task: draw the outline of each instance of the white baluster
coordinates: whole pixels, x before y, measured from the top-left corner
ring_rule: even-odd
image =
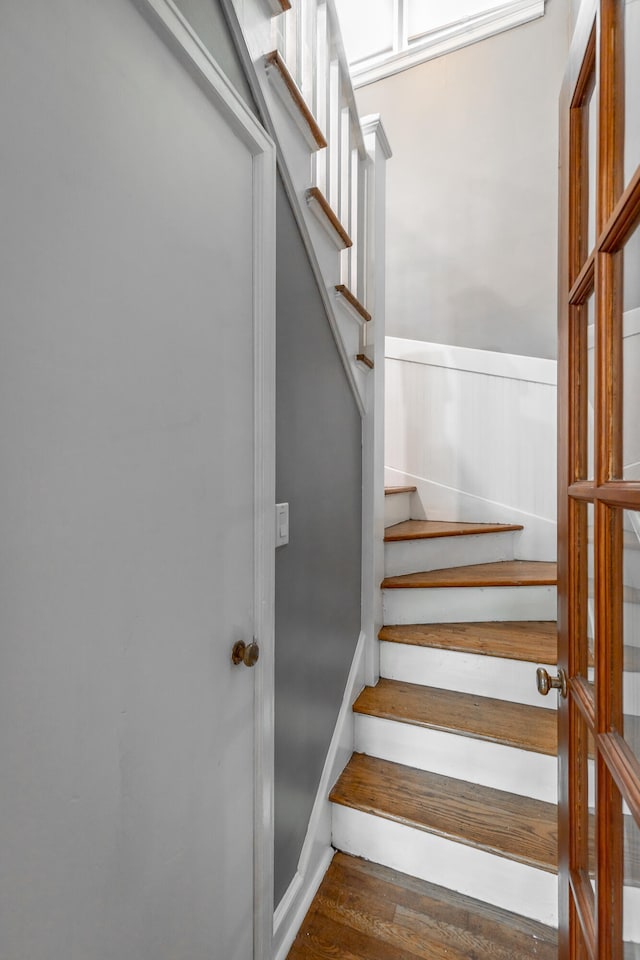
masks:
[[[339,209],[340,199],[340,161],[341,133],[340,129],[341,111],[340,107],[341,95],[341,86],[340,67],[338,61],[331,59],[329,66],[330,77],[328,139],[329,166],[328,201],[336,213]]]
[[[329,131],[328,121],[330,101],[329,47],[327,9],[325,3],[318,3],[316,10],[316,54],[315,63],[316,67],[315,92],[313,103],[313,108],[316,119],[326,137]],[[326,197],[328,193],[328,150],[324,149],[314,155],[313,162],[313,176],[314,182]]]

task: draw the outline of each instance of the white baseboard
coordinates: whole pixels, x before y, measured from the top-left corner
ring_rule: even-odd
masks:
[[[414,519],[419,519],[506,523],[522,523],[525,529],[516,536],[515,558],[531,560],[556,560],[556,548],[557,526],[555,521],[520,510],[514,506],[493,501],[401,471],[390,466],[385,466],[385,485],[415,485],[417,490],[412,499]]]
[[[298,870],[274,913],[274,949],[273,956],[274,960],[285,960],[293,942],[336,851],[329,845],[318,860],[313,871],[303,876]]]
[[[364,686],[366,641],[366,635],[361,631],[346,684],[343,699],[323,769],[296,873],[285,894],[274,912],[274,960],[284,960],[308,910],[334,854],[331,844],[331,805],[328,798],[330,791],[352,754],[354,741],[354,719],[352,709],[353,702]]]

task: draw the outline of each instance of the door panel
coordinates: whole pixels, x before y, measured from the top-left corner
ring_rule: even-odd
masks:
[[[636,957],[635,900],[640,812],[640,773],[638,731],[637,611],[640,607],[640,526],[637,518],[640,507],[638,409],[640,355],[636,357],[636,315],[639,296],[640,222],[640,152],[635,152],[635,120],[640,99],[638,85],[633,83],[637,48],[632,45],[637,2],[626,4],[621,0],[584,2],[572,46],[561,102],[561,184],[559,404],[560,441],[559,504],[559,660],[568,677],[568,697],[560,711],[560,864],[561,959],[626,960]]]
[[[3,630],[0,678],[0,750],[3,771],[0,876],[0,954],[4,960],[116,960],[249,960],[253,955],[254,671],[231,666],[231,646],[254,634],[254,284],[253,157],[227,119],[129,0],[28,0],[2,6],[0,14],[0,115],[2,119],[1,389],[4,489],[0,511],[3,552]]]

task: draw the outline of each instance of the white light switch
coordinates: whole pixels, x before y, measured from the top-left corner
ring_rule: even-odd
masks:
[[[276,547],[282,546],[288,544],[289,540],[289,503],[276,504]]]

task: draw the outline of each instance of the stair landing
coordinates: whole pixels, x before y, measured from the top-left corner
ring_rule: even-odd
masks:
[[[432,960],[528,960],[557,960],[557,933],[549,927],[475,900],[463,895],[355,857],[337,853],[328,870],[288,956],[288,960]]]

